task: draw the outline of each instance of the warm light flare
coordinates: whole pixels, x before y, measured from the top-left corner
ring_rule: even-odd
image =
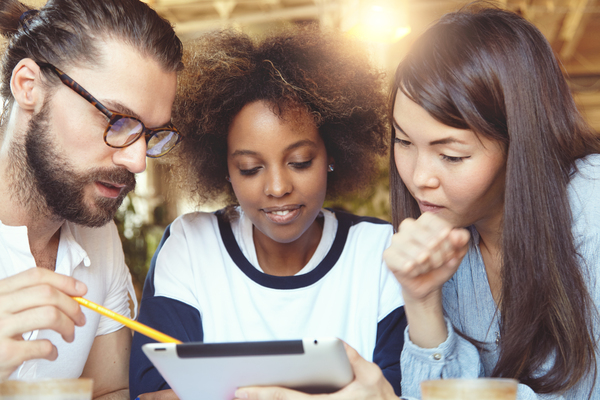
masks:
[[[407,15],[401,1],[382,1],[375,3],[372,1],[363,1],[360,8],[358,22],[348,30],[349,34],[365,41],[384,43],[392,43],[397,41],[411,32],[411,29],[407,22]]]

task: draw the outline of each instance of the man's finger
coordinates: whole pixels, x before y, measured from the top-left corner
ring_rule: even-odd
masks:
[[[87,288],[85,284],[71,277],[56,273],[43,268],[31,268],[23,272],[0,280],[0,294],[5,294],[12,293],[21,289],[36,286],[42,284],[47,284],[52,286],[69,296],[82,296],[87,292]]]
[[[28,310],[46,306],[51,306],[58,309],[73,321],[76,326],[83,326],[85,323],[85,316],[82,311],[80,305],[71,297],[52,286],[47,284],[43,284],[37,286],[25,288],[11,294],[0,295],[0,318],[8,315],[17,314]]]
[[[53,330],[60,334],[66,342],[72,342],[74,338],[74,331],[75,325],[73,321],[57,308],[50,306],[45,306],[28,310],[2,319],[0,326],[0,337],[11,337],[39,329],[48,329]]]
[[[14,341],[5,338],[0,344],[0,352],[3,361],[3,365],[12,365],[15,369],[23,363],[23,362],[34,359],[46,359],[52,361],[56,359],[58,355],[57,348],[48,340]]]

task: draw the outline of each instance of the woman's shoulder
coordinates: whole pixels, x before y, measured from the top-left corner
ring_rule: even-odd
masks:
[[[178,223],[179,224],[189,225],[193,225],[204,222],[216,220],[218,215],[224,211],[222,210],[218,210],[216,211],[198,211],[188,212],[179,216],[174,220],[172,224]]]
[[[578,159],[575,163],[576,169],[574,174],[571,180],[571,184],[575,180],[596,180],[600,179],[600,154],[592,154],[585,157]]]
[[[360,225],[374,227],[377,229],[391,229],[391,225],[390,222],[384,220],[376,217],[370,216],[362,216],[351,213],[343,210],[335,209],[324,209],[322,211],[325,216],[330,215],[331,217],[335,217],[338,221],[343,221],[351,226]]]
[[[343,244],[344,251],[357,251],[369,254],[381,260],[381,254],[390,244],[393,233],[392,225],[388,222],[371,216],[361,216],[338,210],[324,210],[325,220],[329,217],[337,222],[335,230],[331,231],[324,229],[323,234],[326,235],[329,231],[337,245]],[[325,229],[328,225],[326,220]]]
[[[170,235],[176,235],[180,234],[189,235],[201,234],[208,231],[214,232],[218,228],[219,220],[218,216],[221,210],[213,212],[196,211],[183,214],[178,217],[172,222],[168,228]]]
[[[576,161],[576,169],[569,183],[568,191],[575,228],[576,230],[585,226],[585,230],[589,231],[590,229],[596,232],[600,232],[600,154],[593,154]]]

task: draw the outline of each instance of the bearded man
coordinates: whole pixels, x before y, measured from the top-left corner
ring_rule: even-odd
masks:
[[[0,31],[9,41],[2,60],[1,94],[4,104],[0,132],[0,379],[24,379],[90,377],[94,379],[94,398],[128,399],[128,367],[131,332],[118,323],[80,307],[72,296],[82,296],[122,314],[129,315],[130,299],[135,297],[116,227],[112,219],[123,199],[135,186],[134,174],[145,170],[146,156],[159,157],[169,151],[181,138],[170,121],[172,104],[175,96],[177,71],[181,66],[181,44],[170,25],[140,0],[49,0],[41,10],[32,10],[15,0],[0,3]]]

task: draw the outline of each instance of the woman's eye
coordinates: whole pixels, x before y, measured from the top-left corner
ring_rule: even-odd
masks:
[[[469,158],[471,156],[461,157],[457,157],[444,155],[442,154],[441,156],[443,160],[452,163],[457,163],[461,162],[465,159]]]
[[[394,140],[396,144],[398,144],[403,147],[407,147],[411,145],[411,142],[404,140],[400,139],[396,137]]]
[[[253,175],[257,173],[260,168],[261,167],[253,167],[255,168],[247,169],[240,169],[240,175],[246,176],[247,175]]]
[[[291,166],[297,169],[304,169],[310,167],[312,164],[312,160],[308,160],[310,161],[300,162],[292,162],[288,164]]]

